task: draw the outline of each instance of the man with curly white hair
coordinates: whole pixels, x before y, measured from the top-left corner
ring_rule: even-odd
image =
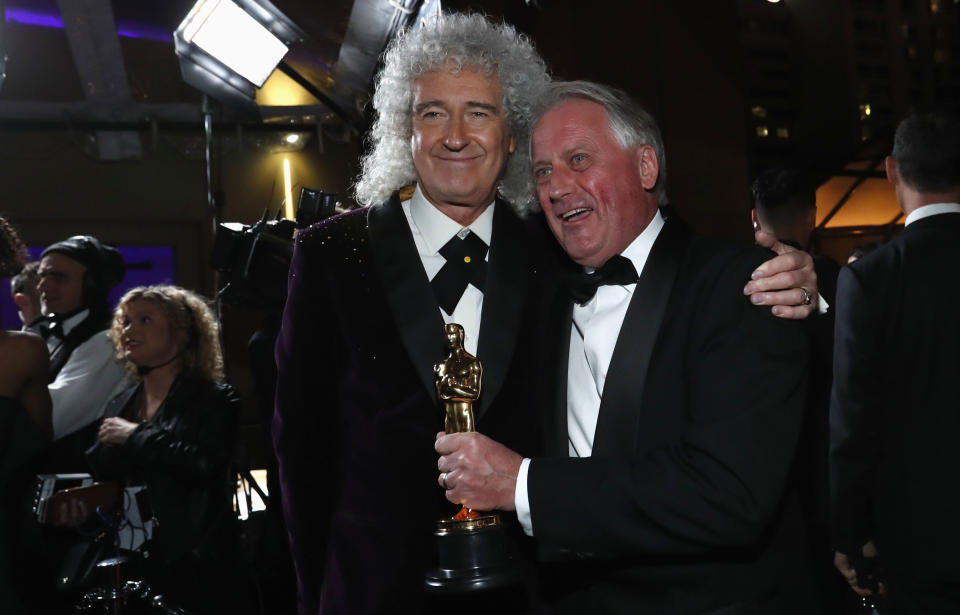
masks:
[[[464,326],[466,350],[484,362],[483,391],[475,407],[477,428],[524,451],[536,451],[535,405],[526,376],[533,363],[533,345],[519,342],[524,331],[533,331],[539,318],[536,302],[550,247],[542,220],[520,216],[533,194],[524,156],[533,102],[550,81],[544,64],[529,42],[509,25],[495,23],[479,15],[446,14],[435,23],[403,33],[389,46],[372,101],[377,115],[355,194],[365,207],[328,220],[298,235],[290,274],[289,293],[276,352],[279,377],[274,429],[284,507],[298,579],[298,606],[301,614],[415,612],[440,608],[424,595],[424,573],[435,564],[434,522],[456,512],[433,482],[436,461],[432,442],[444,423],[431,369],[445,354],[444,323],[456,322]],[[396,191],[414,184],[413,196],[403,202]]]

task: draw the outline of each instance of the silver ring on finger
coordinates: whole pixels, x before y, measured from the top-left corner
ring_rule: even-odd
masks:
[[[800,304],[805,306],[811,304],[813,295],[809,290],[802,286],[798,289],[803,293],[803,298]]]
[[[445,491],[449,490],[449,488],[447,485],[447,473],[443,473],[441,482],[443,487]]]

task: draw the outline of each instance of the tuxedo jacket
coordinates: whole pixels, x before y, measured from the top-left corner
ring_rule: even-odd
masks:
[[[456,512],[437,483],[436,433],[443,430],[443,411],[435,389],[433,366],[447,355],[442,317],[396,194],[390,201],[330,218],[297,235],[289,277],[289,290],[276,350],[278,385],[273,431],[283,493],[283,502],[299,584],[300,609],[307,613],[366,613],[415,612],[423,603],[424,572],[435,565],[436,542],[432,534],[438,519]],[[477,429],[524,454],[534,454],[541,440],[535,429],[536,413],[530,401],[534,329],[537,321],[543,235],[535,221],[521,221],[506,202],[499,201],[495,209],[477,354],[483,365],[482,393],[474,407]]]
[[[654,244],[629,305],[607,373],[591,457],[567,457],[567,373],[572,301],[559,298],[551,338],[556,340],[554,373],[542,375],[553,384],[553,399],[546,405],[547,447],[553,457],[532,460],[527,478],[533,534],[554,562],[546,573],[559,612],[688,614],[701,613],[790,613],[806,600],[802,593],[787,596],[803,564],[803,530],[795,495],[786,485],[800,428],[806,381],[807,337],[799,322],[776,319],[766,307],[753,306],[741,290],[756,266],[770,258],[770,251],[691,236],[681,221],[671,215]]]
[[[831,402],[831,483],[835,547],[848,554],[873,539],[886,569],[929,581],[960,582],[960,524],[960,494],[955,487],[960,463],[960,293],[954,277],[960,269],[960,214],[951,213],[925,217],[907,226],[897,238],[841,270],[838,286],[833,395]]]

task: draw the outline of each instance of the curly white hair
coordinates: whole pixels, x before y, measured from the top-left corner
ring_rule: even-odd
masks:
[[[509,157],[498,187],[499,192],[521,215],[540,208],[533,197],[533,186],[528,163],[528,139],[535,103],[550,81],[545,64],[528,39],[506,23],[494,23],[480,14],[448,13],[419,28],[411,28],[400,34],[387,48],[372,100],[376,118],[368,138],[369,150],[361,159],[362,170],[354,188],[357,202],[371,204],[385,200],[395,191],[417,181],[410,142],[412,130],[412,85],[417,76],[443,68],[454,71],[479,69],[485,74],[497,74],[501,85],[508,132],[517,145],[517,150]]]

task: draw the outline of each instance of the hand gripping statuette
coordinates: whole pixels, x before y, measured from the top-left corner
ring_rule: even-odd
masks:
[[[428,572],[425,581],[428,589],[437,593],[454,594],[504,587],[520,581],[520,570],[509,554],[500,517],[496,512],[479,512],[463,506],[455,516],[438,520],[435,533],[439,554],[439,567]],[[482,367],[480,361],[463,348],[464,334],[462,325],[451,323],[444,326],[448,354],[444,360],[434,366],[437,394],[444,404],[444,430],[448,433],[476,432],[473,405],[481,393]]]

